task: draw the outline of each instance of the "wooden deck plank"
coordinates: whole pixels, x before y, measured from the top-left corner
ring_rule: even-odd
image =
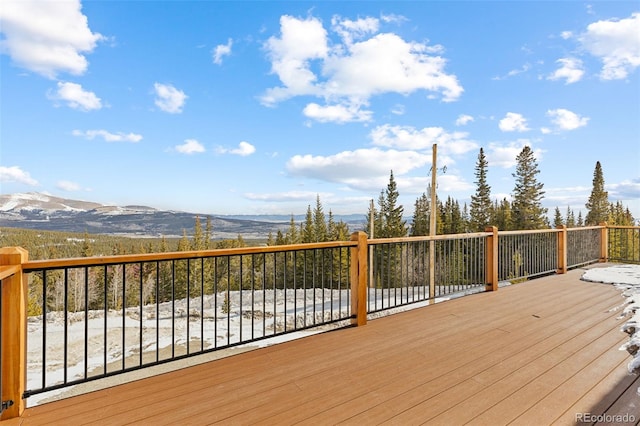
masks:
[[[586,393],[579,398],[576,403],[566,409],[553,423],[555,425],[566,425],[576,421],[576,415],[579,413],[603,413],[607,408],[611,406],[620,395],[620,389],[626,389],[636,381],[640,379],[640,376],[629,374],[626,366],[630,359],[628,356],[622,355],[622,360],[611,369],[610,373],[597,383],[590,389],[583,388]],[[623,351],[617,351],[618,355],[623,354]]]
[[[618,412],[634,402],[630,378],[619,373],[626,367],[621,359],[629,356],[616,349],[627,336],[618,329],[622,320],[610,309],[623,303],[620,292],[611,286],[578,281],[582,271],[575,270],[566,275],[543,278],[501,289],[497,292],[473,295],[371,321],[364,327],[343,329],[272,346],[29,409],[21,419],[1,425],[80,424],[120,425],[125,424],[248,424],[368,424],[384,422],[391,424],[456,424],[470,420],[482,424],[504,424],[511,420],[521,424],[536,420],[535,424],[573,424],[572,410],[598,408]]]
[[[321,389],[324,391],[319,395],[314,392],[314,398],[309,398],[307,404],[314,405],[313,410],[317,411],[321,408],[320,406],[330,400],[334,400],[338,397],[344,401],[346,395],[342,395],[340,388],[336,389],[332,387],[333,380],[324,376],[319,379],[322,383],[315,383],[311,378],[304,381],[304,384],[311,388]],[[457,350],[446,352],[445,349],[455,348],[456,344],[459,343],[459,337],[449,333],[450,342],[443,342],[442,339],[424,344],[421,341],[419,347],[422,351],[426,345],[435,353],[443,352],[443,358],[449,358],[452,356],[460,356],[462,360],[466,355]],[[368,386],[362,389],[362,394],[370,398],[370,394],[375,390],[375,385],[371,380],[376,380],[383,376],[379,371],[384,371],[390,368],[384,365],[375,365],[372,367],[367,367],[359,362],[359,368],[363,371],[367,370],[368,378]],[[300,400],[304,400],[304,396],[299,396],[290,404],[293,404],[291,411],[281,414],[281,417],[291,421],[292,417],[297,419],[302,415],[304,406],[300,406]],[[397,362],[400,360],[399,355],[389,354],[389,351],[399,347],[399,352],[407,352],[409,348],[387,345],[386,351],[378,350],[377,355],[384,353],[385,359],[382,360],[393,359]],[[404,367],[409,377],[401,379],[405,381],[414,379],[413,369]],[[394,372],[392,377],[397,378],[402,372]],[[344,371],[345,375],[350,374],[354,374],[339,368],[338,371]],[[351,388],[348,393],[351,395],[357,390]],[[438,365],[438,360],[432,360],[434,366]],[[474,337],[479,334],[475,328],[473,333]],[[390,378],[383,378],[382,382],[388,382]],[[279,417],[268,420],[277,422]],[[434,348],[434,345],[441,345],[441,348]],[[262,407],[259,412],[263,419]],[[494,343],[490,342],[489,346],[495,347]],[[285,407],[280,406],[280,411]],[[411,364],[401,363],[405,365],[413,365]],[[484,323],[480,322],[478,327]],[[498,315],[503,313],[501,310]],[[489,322],[491,325],[495,322]],[[474,342],[468,342],[469,345]],[[486,337],[482,338],[486,341]]]
[[[305,365],[309,363],[309,357],[303,353],[298,353],[292,358],[302,360],[302,368],[300,371],[306,372],[310,375],[314,373],[308,371],[313,369],[313,367],[305,367]],[[393,344],[389,345],[385,343],[388,339],[385,334],[375,333],[374,337],[382,336],[383,340],[379,342],[389,348],[400,348],[403,352],[407,349],[408,344],[400,345],[401,344],[395,345]],[[264,379],[267,383],[271,383],[271,385],[276,386],[278,382],[274,381],[279,377],[287,377],[278,372],[272,370],[273,377],[268,377]],[[154,410],[156,412],[158,417],[166,415],[166,413],[162,411],[162,407],[156,407],[156,405],[160,405],[160,402],[152,404],[149,408]],[[254,372],[250,376],[254,384],[246,389],[251,389],[259,386],[261,380]],[[216,413],[215,417],[221,416],[224,411],[220,409],[220,400],[218,399],[215,408]],[[236,395],[236,399],[242,396],[249,399],[253,402],[259,401],[251,397],[254,396],[249,394],[247,395]],[[339,353],[337,355],[346,362],[351,363],[350,361],[344,359],[344,349],[339,349]],[[268,349],[275,353],[282,352],[280,346],[276,346]],[[452,322],[448,322],[449,326],[445,328],[445,334],[449,335],[451,334],[449,328]],[[237,384],[243,385],[242,380],[238,378],[233,381]],[[442,336],[435,336],[435,340],[442,343],[441,338]],[[409,324],[415,324],[414,319],[409,319]],[[326,374],[326,369],[318,372],[322,374]],[[366,339],[370,340],[375,343],[375,339]],[[180,392],[181,389],[176,389],[176,392]],[[277,359],[271,359],[271,361],[277,361]],[[244,408],[245,404],[239,406]],[[142,400],[138,403],[145,403]],[[304,383],[304,378],[302,378],[302,383]],[[207,382],[206,386],[211,386]],[[238,409],[237,403],[235,408]],[[372,350],[376,350],[373,346]],[[322,358],[326,358],[323,354]],[[231,405],[234,405],[233,400]],[[416,344],[420,344],[418,341]],[[300,394],[298,390],[297,394]],[[125,416],[125,413],[121,414]],[[400,342],[402,342],[401,338]]]
[[[526,351],[526,341],[531,338],[530,333],[535,332],[539,338],[539,324],[527,318],[523,321],[529,322],[528,326],[521,325],[517,327],[519,333],[508,333],[502,330],[502,324],[496,324],[496,330],[504,334],[499,337],[501,346],[495,345],[495,340],[486,340],[484,345],[464,336],[456,336],[458,340],[463,340],[467,346],[481,355],[477,357],[469,357],[469,351],[455,349],[457,341],[451,342],[450,348],[454,349],[446,352],[447,356],[430,364],[429,368],[421,368],[419,372],[409,371],[407,377],[398,377],[388,380],[398,385],[389,392],[379,392],[376,399],[372,401],[370,395],[366,393],[360,399],[362,411],[368,420],[379,421],[389,418],[394,413],[398,413],[406,407],[424,400],[431,394],[465,380],[476,371],[481,371],[502,360],[511,354]],[[348,401],[321,416],[343,416],[351,410],[346,407],[354,401]],[[564,329],[558,325],[554,326],[550,323],[551,327],[545,327],[545,332],[550,334],[560,332]],[[574,311],[562,311],[568,316],[582,314],[588,316],[582,308]],[[561,342],[569,338],[568,334],[557,337],[557,342]],[[377,405],[374,409],[367,410],[367,405]],[[374,417],[379,410],[381,417]],[[389,395],[397,396],[393,399],[389,399]],[[467,330],[473,333],[474,327]],[[414,387],[421,386],[425,389]]]
[[[563,416],[568,404],[574,405],[589,387],[593,386],[594,378],[601,380],[613,373],[613,370],[619,367],[620,362],[629,357],[617,350],[619,346],[617,344],[606,350],[593,361],[538,401],[528,410],[515,419],[514,424],[526,425],[530,424],[534,421],[539,421],[545,424],[551,424],[555,422]],[[574,421],[576,412],[574,412]]]
[[[563,326],[563,321],[557,321],[555,326],[541,323],[536,324],[543,327],[546,334],[536,336],[537,341],[526,338],[514,341],[511,345],[501,347],[499,351],[491,356],[486,356],[470,366],[463,366],[457,370],[457,375],[444,376],[440,380],[426,383],[419,388],[412,390],[409,396],[400,395],[395,399],[366,412],[365,416],[369,418],[377,411],[384,412],[385,418],[376,417],[374,421],[390,420],[392,414],[399,416],[393,421],[401,421],[418,413],[424,421],[448,411],[444,417],[462,422],[467,421],[472,417],[474,410],[485,408],[491,402],[491,398],[510,391],[507,386],[517,386],[520,381],[504,379],[515,372],[525,373],[527,369],[539,368],[538,364],[533,364],[558,348],[572,344],[575,339],[577,330],[569,330]],[[583,310],[573,314],[585,333],[591,331],[591,326],[599,322]],[[468,398],[477,394],[482,388],[482,398]],[[589,342],[593,340],[588,334],[582,341]],[[535,375],[537,371],[531,371],[531,376]],[[537,334],[543,331],[537,328]],[[460,402],[462,406],[455,406]]]

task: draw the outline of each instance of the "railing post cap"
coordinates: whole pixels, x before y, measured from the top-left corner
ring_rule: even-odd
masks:
[[[20,264],[28,261],[28,251],[21,247],[2,247],[0,250],[0,265],[11,265]]]

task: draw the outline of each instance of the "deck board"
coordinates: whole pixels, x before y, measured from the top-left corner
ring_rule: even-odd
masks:
[[[624,303],[619,290],[607,285],[579,281],[582,271],[574,270],[565,275],[546,277],[500,289],[493,293],[482,293],[372,320],[364,327],[342,329],[268,347],[27,409],[22,417],[1,425],[99,424],[104,425],[141,424],[325,424],[482,424],[574,424],[578,412],[621,414],[630,411],[640,421],[639,379],[625,372],[630,355],[618,349],[628,336],[619,330],[624,320],[614,308]]]

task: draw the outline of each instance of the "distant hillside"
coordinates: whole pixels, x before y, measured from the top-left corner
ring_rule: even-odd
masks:
[[[109,206],[91,202],[59,198],[39,193],[22,193],[18,194],[0,195],[0,227],[5,227],[76,232],[86,232],[94,234],[104,234],[138,236],[156,236],[180,237],[185,229],[189,235],[193,232],[195,217],[199,216],[204,227],[207,215],[203,214],[173,211],[164,211],[144,206]],[[235,238],[240,234],[247,238],[265,238],[269,232],[277,233],[278,229],[287,229],[288,223],[273,221],[265,221],[211,216],[214,238]]]
[[[196,213],[157,210],[151,207],[135,205],[125,206],[110,206],[93,202],[67,199],[40,193],[19,193],[15,194],[0,195],[0,227],[18,228],[100,234],[122,235],[127,236],[180,237],[186,229],[188,236],[192,233],[196,216],[199,216],[204,227],[207,215],[211,218],[213,229],[213,238],[219,239],[234,238],[241,234],[244,238],[266,238],[270,231],[275,235],[279,229],[285,233],[289,226],[290,216],[262,215],[211,215]],[[362,229],[365,215],[351,215],[349,216],[336,216],[336,220],[344,220],[352,231]],[[296,222],[304,221],[304,216],[295,217]]]

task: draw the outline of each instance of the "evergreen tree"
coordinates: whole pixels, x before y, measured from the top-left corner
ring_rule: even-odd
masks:
[[[500,230],[513,230],[512,219],[512,210],[510,202],[505,198],[501,202],[495,201],[493,211],[493,221],[494,225]]]
[[[313,242],[322,242],[327,241],[327,225],[325,220],[325,216],[319,195],[317,195],[316,202],[316,206],[313,212]]]
[[[564,221],[561,213],[559,208],[557,207],[555,208],[553,224],[554,228],[559,228],[563,226],[564,225]]]
[[[274,237],[272,232],[270,231],[268,234],[267,239],[267,243],[266,241],[267,246],[272,246],[276,245]]]
[[[444,205],[441,205],[442,229],[442,234],[453,234],[464,233],[465,225],[458,201],[449,196]]]
[[[566,215],[566,221],[565,221],[567,228],[572,228],[576,226],[575,215],[572,209],[568,205]]]
[[[539,172],[537,163],[533,152],[529,146],[525,146],[521,152],[516,158],[517,163],[516,167],[516,171],[513,175],[517,181],[512,195],[513,199],[512,209],[513,223],[514,228],[520,230],[540,229],[545,226],[547,209],[542,207],[541,202],[544,195],[543,184],[537,181],[536,177]]]
[[[89,237],[89,235],[87,231],[85,231],[83,239],[83,242],[81,250],[81,256],[84,257],[90,257],[94,254],[93,253],[91,245],[91,241]]]
[[[585,223],[587,226],[596,225],[607,220],[609,207],[608,194],[604,189],[604,180],[602,168],[600,163],[598,160],[595,166],[592,184],[592,191],[589,197],[588,201],[585,205],[587,209],[587,214],[585,219]]]
[[[426,193],[423,193],[416,201],[414,206],[414,210],[411,227],[410,236],[425,236],[429,235],[429,224],[430,226],[429,217],[429,202]]]
[[[211,248],[211,239],[213,235],[213,230],[211,217],[207,216],[205,232],[205,249],[208,249],[207,250]]]
[[[196,216],[195,219],[194,232],[194,236],[191,245],[191,250],[203,250],[205,247],[205,239],[201,223],[199,216]]]
[[[584,225],[584,221],[582,216],[582,212],[580,211],[578,215],[577,221],[576,224],[577,227],[583,227]]]
[[[286,235],[286,240],[288,244],[296,244],[300,242],[299,239],[299,234],[297,224],[295,223],[295,219],[293,214],[292,214],[290,219],[289,228]]]
[[[475,194],[471,196],[470,211],[470,217],[469,219],[471,231],[484,231],[486,227],[490,225],[492,211],[492,203],[490,197],[491,189],[487,182],[487,170],[488,164],[482,147],[480,150],[475,168],[476,186]]]
[[[384,224],[380,237],[405,237],[407,234],[407,227],[406,222],[403,218],[403,206],[398,204],[399,193],[397,187],[393,174],[391,170],[389,183],[384,194],[384,202],[381,208],[381,212]]]
[[[303,227],[302,232],[302,243],[309,243],[314,242],[314,228],[313,213],[309,204],[307,210]]]

